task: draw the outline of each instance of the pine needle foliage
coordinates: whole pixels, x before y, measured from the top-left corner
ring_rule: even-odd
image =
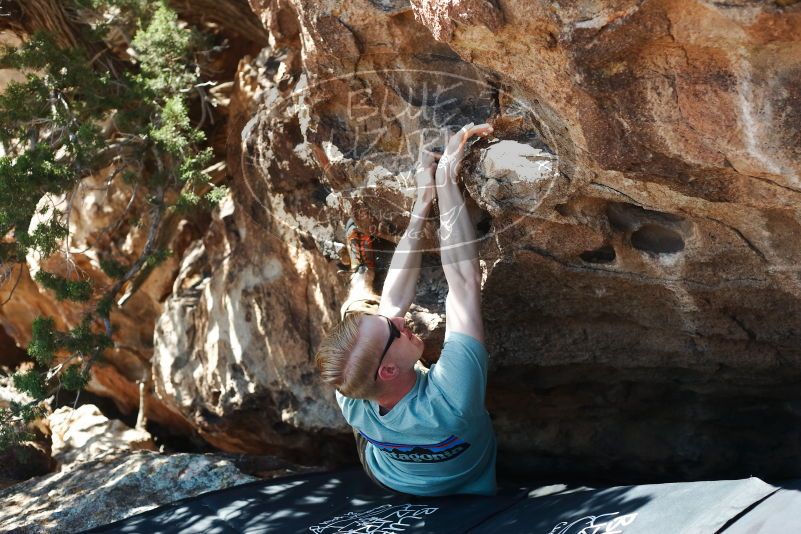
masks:
[[[192,100],[204,99],[210,82],[202,79],[201,61],[210,58],[203,35],[180,19],[164,0],[65,0],[72,13],[82,13],[82,37],[96,52],[90,54],[86,46],[60,47],[55,36],[41,31],[27,37],[19,47],[0,49],[0,68],[16,69],[26,74],[23,81],[10,82],[0,96],[0,239],[3,235],[1,262],[24,261],[34,255],[42,259],[65,254],[63,271],[39,269],[34,280],[61,301],[73,301],[85,306],[82,322],[70,329],[59,329],[55,317],[39,317],[32,323],[32,338],[26,349],[36,365],[13,374],[13,386],[34,400],[0,409],[0,452],[29,438],[28,424],[44,414],[44,401],[62,389],[79,392],[89,381],[91,367],[113,343],[115,328],[111,320],[120,293],[170,256],[171,252],[158,244],[165,213],[209,209],[225,197],[227,189],[214,183],[206,170],[216,158],[204,132],[193,124]],[[123,257],[108,250],[95,250],[102,270],[112,282],[99,286],[68,267],[69,210],[56,205],[56,199],[71,199],[84,178],[102,173],[135,187],[147,201],[139,211],[127,214],[131,225],[148,225],[147,241],[139,256]],[[124,47],[119,45],[119,35],[128,36]]]

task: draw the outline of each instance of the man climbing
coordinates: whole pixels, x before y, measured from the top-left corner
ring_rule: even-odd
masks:
[[[379,485],[394,492],[417,495],[475,494],[492,495],[496,492],[495,471],[496,444],[492,424],[484,405],[488,361],[480,309],[481,274],[477,254],[475,234],[456,176],[467,142],[473,136],[485,136],[493,132],[489,124],[475,126],[471,122],[450,138],[438,163],[431,152],[421,157],[415,175],[417,196],[408,226],[393,255],[380,298],[356,294],[369,290],[374,264],[370,255],[370,238],[351,225],[347,233],[354,271],[351,296],[342,308],[343,320],[324,338],[315,361],[324,381],[336,386],[336,399],[347,422],[353,427],[359,457],[368,476]],[[423,352],[424,342],[407,327],[404,318],[414,298],[420,271],[423,224],[436,197],[440,212],[440,255],[449,290],[446,302],[446,337],[438,362],[427,371],[414,366]]]

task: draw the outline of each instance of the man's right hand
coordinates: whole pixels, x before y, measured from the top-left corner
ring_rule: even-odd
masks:
[[[435,179],[435,172],[437,167],[437,163],[441,155],[431,150],[433,145],[424,145],[421,148],[415,173],[415,181],[418,201],[429,203],[433,202],[436,196]]]

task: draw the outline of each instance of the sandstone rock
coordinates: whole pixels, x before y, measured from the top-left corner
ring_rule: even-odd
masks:
[[[50,456],[48,444],[42,439],[35,441],[27,441],[18,445],[12,450],[0,452],[0,490],[14,485],[26,480],[52,472],[55,465]]]
[[[184,260],[175,288],[156,327],[153,376],[158,394],[183,414],[207,441],[224,450],[269,453],[279,448],[303,464],[338,456],[336,445],[342,445],[343,439],[334,435],[345,427],[336,421],[336,412],[329,399],[331,395],[315,378],[311,360],[314,343],[321,337],[322,327],[310,322],[311,314],[333,300],[331,292],[337,288],[336,275],[324,260],[305,250],[302,242],[285,242],[255,225],[229,198],[216,210],[210,233],[203,242],[196,243]],[[321,287],[320,278],[330,280],[329,288]]]
[[[21,82],[25,81],[24,75],[15,69],[0,69],[0,92],[4,91],[10,81]],[[18,46],[21,42],[18,36],[9,31],[0,31],[0,46]],[[2,149],[0,149],[0,154],[2,154]]]
[[[229,460],[210,455],[182,454],[163,455],[149,451],[139,450],[121,457],[109,455],[78,464],[75,468],[32,479],[0,491],[0,530],[22,533],[67,533],[81,531],[128,517],[176,500],[257,480],[238,471]]]
[[[483,303],[492,363],[488,401],[499,434],[499,466],[538,475],[593,475],[621,479],[798,474],[797,408],[799,404],[801,287],[797,274],[799,214],[799,114],[801,7],[753,2],[469,2],[415,0],[412,12],[385,2],[358,3],[335,9],[302,1],[252,5],[272,30],[279,10],[285,19],[276,30],[286,48],[297,47],[284,29],[295,15],[303,55],[292,98],[276,94],[245,133],[248,157],[264,162],[245,182],[259,187],[235,187],[235,202],[284,221],[309,236],[321,253],[332,256],[322,241],[342,239],[336,223],[353,214],[361,225],[389,241],[397,241],[410,203],[405,175],[415,143],[443,126],[491,120],[497,140],[478,141],[470,150],[462,171],[481,233],[485,281]],[[279,150],[274,125],[297,122],[290,146],[305,145],[322,171],[298,173],[293,151]],[[779,445],[770,461],[761,453],[766,436]],[[328,199],[325,210],[314,207],[321,188]],[[332,313],[316,311],[319,323],[327,325]],[[310,232],[325,223],[332,232]]]
[[[67,406],[57,409],[47,418],[52,434],[52,457],[58,464],[58,470],[74,469],[82,462],[98,459],[106,455],[119,455],[142,449],[155,450],[156,448],[151,436],[147,431],[130,428],[118,420],[110,420],[103,415],[97,407],[91,404],[85,404],[74,410]]]
[[[118,257],[132,257],[141,251],[146,237],[146,227],[133,225],[125,216],[130,201],[134,206],[143,202],[139,195],[131,201],[132,188],[126,185],[119,176],[107,183],[106,176],[95,175],[82,180],[73,195],[70,222],[69,261],[60,253],[43,260],[35,253],[30,253],[26,265],[15,266],[12,281],[19,280],[16,284],[6,282],[0,291],[0,299],[6,300],[13,286],[13,297],[0,308],[0,324],[19,346],[25,346],[31,339],[31,325],[38,316],[49,316],[55,319],[56,327],[63,331],[79,325],[85,311],[81,304],[58,302],[52,293],[38,286],[33,277],[41,268],[66,276],[76,276],[76,272],[99,288],[108,287],[112,282],[100,268],[96,250],[103,250]],[[161,302],[169,291],[177,269],[178,258],[170,257],[151,272],[138,289],[119,309],[112,312],[111,321],[117,329],[115,346],[105,352],[108,363],[98,363],[93,368],[88,390],[112,398],[122,413],[130,413],[139,407],[139,392],[137,381],[147,378],[155,318],[161,311]],[[154,398],[145,404],[148,418],[178,429],[189,430],[184,421]],[[165,233],[166,239],[180,258],[186,243],[195,231],[192,225],[175,223],[172,227],[168,221]],[[65,210],[67,202],[65,197],[42,199],[40,206]],[[35,218],[32,227],[39,223]]]
[[[498,215],[512,211],[528,214],[534,214],[558,178],[558,163],[554,155],[530,145],[513,141],[505,140],[491,145],[482,151],[480,162],[476,170],[478,175],[483,178],[474,191],[471,187],[475,182],[468,183],[467,186],[480,206],[491,214]]]
[[[209,227],[185,232],[174,265],[124,320],[133,332],[115,356],[115,366],[96,370],[93,385],[132,409],[138,396],[134,382],[151,363],[156,397],[149,397],[148,410],[228,451],[279,452],[304,463],[347,458],[353,447],[330,392],[316,378],[311,359],[324,331],[336,322],[348,281],[336,271],[348,216],[379,237],[389,252],[402,233],[413,197],[409,173],[419,144],[442,136],[442,128],[490,120],[496,136],[470,146],[461,171],[481,240],[483,306],[491,364],[488,404],[499,436],[499,467],[532,476],[604,477],[621,481],[757,475],[770,479],[800,476],[798,424],[801,402],[801,279],[798,275],[801,193],[801,4],[789,2],[635,1],[524,2],[519,0],[373,0],[337,5],[298,0],[249,0],[269,34],[269,47],[240,61],[230,97],[226,143],[232,193]],[[414,320],[434,354],[441,343],[445,289],[433,239],[429,241]],[[23,326],[42,311],[68,320],[71,312],[34,293],[26,271],[20,283],[25,300],[2,307],[0,322],[21,346],[28,337]],[[157,324],[152,363],[149,342],[153,324]],[[82,269],[95,260],[76,256]]]
[[[416,19],[431,29],[433,35],[437,40],[444,41],[450,40],[458,24],[471,25],[482,24],[491,31],[496,31],[503,25],[503,14],[493,0],[412,0],[411,3],[413,7]]]

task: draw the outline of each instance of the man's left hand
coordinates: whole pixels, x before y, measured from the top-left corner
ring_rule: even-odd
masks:
[[[465,145],[471,137],[476,135],[484,137],[490,135],[493,131],[492,125],[485,123],[476,125],[471,122],[464,126],[456,133],[448,138],[444,154],[440,160],[437,168],[438,178],[442,180],[455,177],[458,166],[464,157]]]

